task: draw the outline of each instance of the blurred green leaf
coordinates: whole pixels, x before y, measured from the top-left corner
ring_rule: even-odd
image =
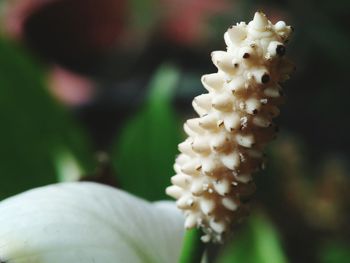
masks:
[[[319,259],[320,257],[320,263],[345,263],[349,262],[350,258],[350,246],[347,244],[335,241],[332,241],[323,246],[320,252]]]
[[[135,28],[135,29],[139,29],[142,28],[144,32],[151,29],[156,23],[156,22],[159,17],[159,13],[156,7],[160,4],[155,1],[156,0],[145,0],[141,1],[137,0],[129,0],[128,3],[131,11],[131,21]]]
[[[228,245],[218,259],[217,263],[242,263],[240,262],[249,263],[288,263],[287,259],[284,253],[276,230],[268,219],[261,214],[256,214],[251,216],[249,221],[243,231],[239,233],[237,237],[233,240],[232,244]]]
[[[113,164],[123,188],[135,194],[150,200],[157,200],[166,198],[165,193],[165,187],[170,184],[170,178],[173,174],[173,165],[175,156],[180,138],[179,126],[171,104],[172,97],[179,78],[179,73],[173,68],[169,66],[164,66],[159,69],[150,85],[150,91],[147,103],[139,113],[125,125],[115,145],[113,152]]]
[[[0,131],[0,199],[34,187],[56,182],[58,174],[55,165],[58,150],[65,149],[75,157],[83,170],[90,170],[93,166],[91,151],[89,151],[86,140],[81,131],[76,126],[69,116],[50,96],[45,87],[44,72],[31,58],[27,53],[8,41],[0,39],[0,119],[2,124]]]

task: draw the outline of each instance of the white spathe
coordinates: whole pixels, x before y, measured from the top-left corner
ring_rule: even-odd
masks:
[[[95,183],[81,182],[75,183],[63,183],[39,188],[31,190],[5,200],[0,203],[0,262],[13,263],[114,263],[170,263],[178,261],[182,243],[184,218],[171,202],[164,201],[154,203],[150,203],[117,189]]]

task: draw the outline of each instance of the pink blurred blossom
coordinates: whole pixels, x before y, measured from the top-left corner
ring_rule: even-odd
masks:
[[[3,13],[2,21],[5,32],[17,39],[28,37],[25,35],[26,25],[34,17],[39,17],[40,22],[35,24],[35,29],[42,39],[53,37],[49,34],[56,34],[66,41],[70,41],[66,45],[76,49],[76,45],[79,45],[81,49],[96,49],[103,50],[107,48],[111,48],[122,36],[128,11],[126,7],[125,0],[11,0],[7,0],[6,8]]]
[[[12,37],[18,39],[22,37],[23,31],[23,25],[25,21],[34,11],[38,9],[42,6],[49,3],[58,0],[12,0],[7,2],[6,8],[4,13],[5,15],[3,24],[5,32],[9,34]]]
[[[230,7],[230,3],[225,0],[160,0],[164,10],[164,16],[163,27],[166,37],[181,44],[189,44],[200,41],[205,36],[207,27],[206,24],[208,20],[213,16],[225,12]]]
[[[72,72],[66,69],[64,69],[58,66],[54,66],[52,70],[49,74],[49,89],[55,98],[64,104],[70,106],[75,106],[87,103],[92,99],[95,92],[95,84],[90,79]]]

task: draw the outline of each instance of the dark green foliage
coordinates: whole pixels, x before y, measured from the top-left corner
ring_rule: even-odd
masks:
[[[319,259],[320,257],[320,263],[346,263],[350,261],[350,249],[349,244],[344,243],[335,241],[330,241],[332,242],[329,242],[320,249],[320,254]]]
[[[33,61],[28,54],[13,44],[0,39],[0,119],[1,123],[0,134],[0,199],[34,187],[56,182],[58,177],[54,165],[55,159],[62,149],[71,152],[78,160],[83,169],[88,169],[93,165],[91,156],[87,148],[86,141],[81,132],[72,121],[67,114],[49,95],[45,87],[43,70]]]
[[[268,219],[268,218],[261,214],[255,214],[250,217],[249,221],[240,227],[244,228],[240,233],[239,231],[233,242],[226,247],[216,263],[242,263],[240,262],[249,263],[288,263],[287,259],[283,251],[277,232],[272,223]]]
[[[150,92],[146,104],[138,114],[125,125],[115,145],[113,155],[114,166],[120,182],[123,189],[150,200],[157,200],[166,198],[165,191],[165,187],[170,184],[170,178],[174,173],[172,168],[177,150],[177,145],[180,141],[179,123],[176,118],[174,111],[171,104],[171,99],[178,82],[179,74],[175,69],[169,66],[164,66],[159,69],[151,83],[149,88]]]

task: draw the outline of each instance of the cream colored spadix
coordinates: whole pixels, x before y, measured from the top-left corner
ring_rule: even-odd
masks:
[[[13,263],[81,263],[93,262],[98,263],[151,263],[178,262],[183,234],[183,217],[173,203],[164,201],[152,204],[117,189],[93,183],[67,183],[38,188],[0,202],[0,262]]]
[[[243,22],[229,28],[224,35],[227,51],[215,51],[211,54],[213,62],[219,72],[206,75],[201,78],[204,88],[209,92],[195,98],[192,105],[200,117],[191,119],[185,123],[185,131],[188,136],[185,142],[179,145],[180,154],[177,159],[175,165],[177,173],[172,181],[173,185],[167,188],[167,194],[178,199],[178,207],[183,210],[186,217],[185,228],[200,227],[205,231],[204,241],[222,242],[224,234],[230,233],[233,226],[245,216],[247,209],[247,204],[243,201],[254,192],[255,186],[252,180],[252,174],[263,166],[263,149],[268,142],[275,137],[276,128],[271,119],[279,114],[278,106],[282,101],[279,83],[287,79],[293,68],[292,64],[284,57],[286,50],[285,46],[291,32],[291,27],[280,21],[275,24],[271,23],[262,12],[256,12],[252,21],[247,24]]]

